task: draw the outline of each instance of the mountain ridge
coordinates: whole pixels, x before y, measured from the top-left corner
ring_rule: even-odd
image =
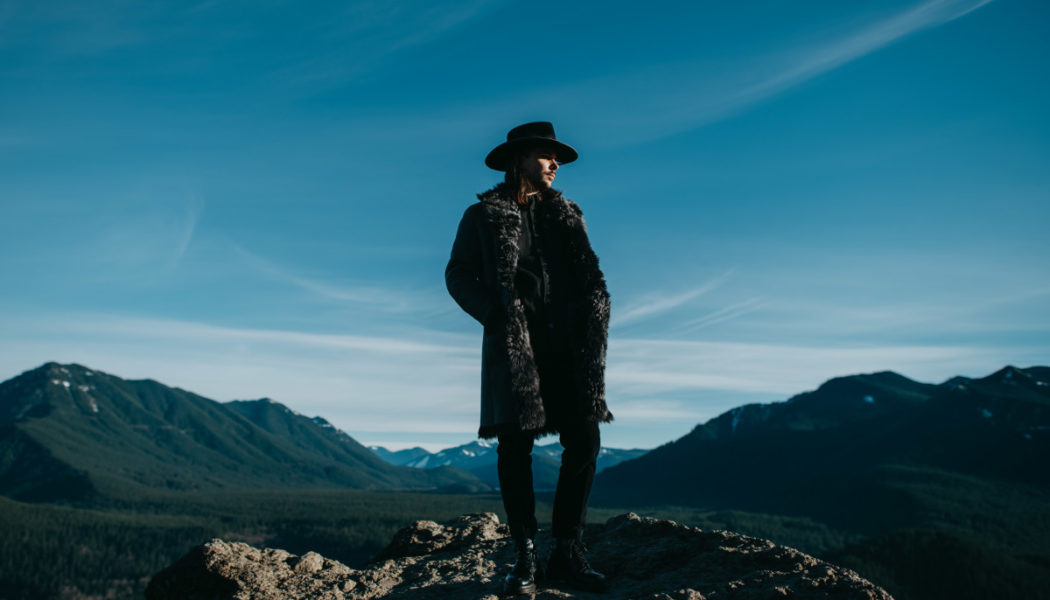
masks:
[[[738,508],[804,515],[826,515],[832,504],[848,500],[864,507],[873,501],[866,494],[893,495],[893,486],[879,478],[894,464],[1042,486],[1050,485],[1050,474],[1039,462],[1050,458],[1050,376],[1050,369],[1007,366],[981,378],[951,378],[940,384],[921,384],[889,371],[830,379],[813,391],[800,393],[782,402],[739,406],[696,426],[690,433],[637,458],[608,469],[596,478],[595,495],[603,500],[644,502],[658,497],[661,501],[716,508]]]
[[[335,487],[354,489],[486,489],[485,485],[469,474],[452,469],[426,472],[388,465],[343,432],[299,414],[276,402],[221,403],[150,379],[127,380],[80,365],[49,362],[0,384],[0,493],[18,499],[83,501],[93,496],[151,489],[184,490],[236,488]],[[20,474],[36,468],[57,473],[80,484],[69,488],[40,478],[33,486],[13,484]],[[267,405],[268,410],[250,410]],[[45,467],[35,467],[44,459]]]
[[[476,440],[432,453],[422,448],[416,447],[394,452],[380,446],[368,446],[374,453],[391,464],[428,469],[444,466],[453,466],[469,472],[494,488],[499,486],[497,467],[496,442],[491,440]],[[535,444],[532,456],[534,487],[538,490],[555,490],[560,468],[560,457],[562,450],[560,443],[554,442],[547,444]],[[611,448],[602,446],[599,451],[595,472],[600,472],[609,467],[644,454],[648,450]]]

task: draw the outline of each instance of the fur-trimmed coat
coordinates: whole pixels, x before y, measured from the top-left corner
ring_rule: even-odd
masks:
[[[604,374],[610,306],[604,276],[589,242],[580,207],[556,191],[547,191],[534,207],[534,224],[545,289],[543,311],[564,352],[564,380],[569,390],[561,390],[556,399],[543,397],[525,311],[515,289],[523,211],[501,185],[478,195],[479,201],[467,208],[460,223],[445,274],[447,288],[457,303],[484,326],[483,342],[480,437],[493,437],[510,428],[540,435],[559,431],[559,421],[569,418],[600,422],[612,421],[605,399]],[[552,406],[553,402],[573,404],[569,406]]]

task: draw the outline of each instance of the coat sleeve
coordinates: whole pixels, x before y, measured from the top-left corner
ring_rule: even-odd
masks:
[[[483,261],[482,257],[481,234],[476,208],[472,207],[466,210],[460,222],[452,248],[450,259],[445,270],[445,281],[449,293],[461,308],[480,323],[486,325],[502,313],[486,289],[481,277]]]

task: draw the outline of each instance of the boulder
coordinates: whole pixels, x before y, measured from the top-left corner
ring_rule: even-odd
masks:
[[[344,600],[403,599],[498,600],[503,573],[515,557],[508,530],[493,513],[468,514],[443,523],[418,521],[398,532],[390,544],[362,569],[354,569],[311,552],[299,557],[280,550],[255,548],[246,544],[213,540],[191,550],[187,555],[154,577],[145,593],[148,600]],[[780,598],[893,600],[888,593],[853,572],[769,541],[725,531],[709,531],[628,513],[588,528],[585,537],[591,565],[609,576],[612,591],[605,594],[588,594],[541,584],[536,599],[587,598],[610,600],[762,600]],[[543,558],[554,544],[542,532],[537,542]]]

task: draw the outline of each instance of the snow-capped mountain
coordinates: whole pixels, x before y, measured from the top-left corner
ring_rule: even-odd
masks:
[[[429,469],[445,466],[454,466],[469,472],[493,486],[498,486],[496,441],[480,439],[462,445],[431,453],[418,447],[397,451],[391,451],[381,446],[368,446],[376,455],[392,464],[424,469]],[[553,489],[557,479],[562,449],[560,443],[555,442],[550,444],[535,446],[533,453],[534,479],[537,489]],[[597,462],[597,472],[629,459],[636,458],[644,454],[647,450],[635,449],[628,450],[602,447]]]

